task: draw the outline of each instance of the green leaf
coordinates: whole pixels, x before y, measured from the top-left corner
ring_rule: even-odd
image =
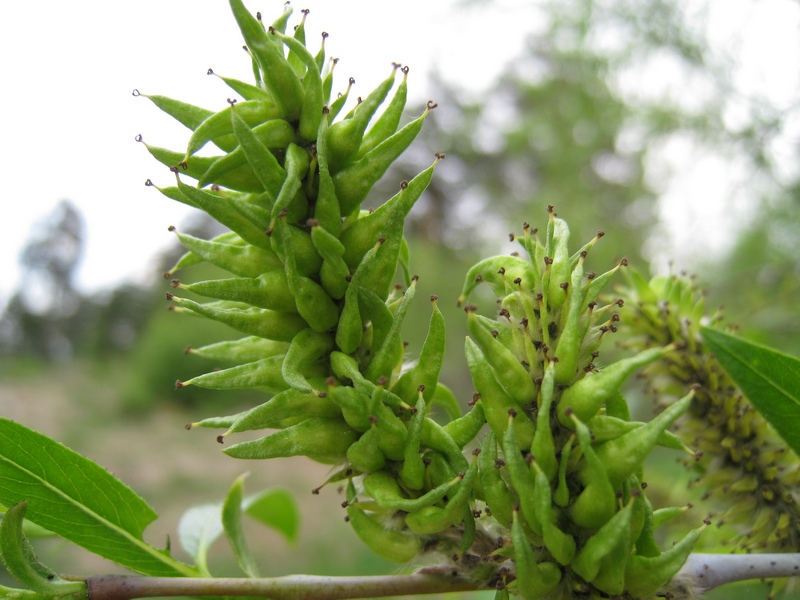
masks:
[[[706,343],[733,380],[752,404],[765,418],[796,453],[800,454],[800,385],[800,360],[777,351],[717,330],[704,327],[701,332]]]
[[[86,584],[82,581],[71,581],[63,579],[39,561],[30,543],[23,533],[23,525],[24,517],[27,507],[27,502],[23,501],[8,509],[0,525],[0,553],[9,573],[15,577],[18,581],[33,591],[54,596],[73,594],[79,594],[86,598]]]
[[[210,576],[207,564],[207,557],[209,548],[223,532],[223,503],[211,503],[193,507],[186,511],[180,521],[178,529],[179,542],[186,552],[192,556],[203,574]],[[241,502],[241,509],[245,514],[278,531],[290,541],[296,541],[299,527],[298,509],[291,493],[284,488],[271,488],[244,498]]]
[[[26,517],[31,521],[97,554],[140,573],[156,576],[198,576],[196,569],[171,557],[167,551],[158,549],[143,541],[143,531],[157,516],[151,507],[133,491],[100,466],[50,438],[5,418],[0,418],[0,503],[9,506],[28,500]]]
[[[245,499],[243,508],[248,515],[283,534],[289,542],[296,542],[299,530],[299,512],[293,496],[288,490],[281,488],[270,488],[259,493],[252,495]]]
[[[224,530],[239,565],[243,572],[249,577],[259,577],[256,562],[246,542],[242,521],[243,485],[246,475],[241,475],[233,484],[223,504],[221,516]]]

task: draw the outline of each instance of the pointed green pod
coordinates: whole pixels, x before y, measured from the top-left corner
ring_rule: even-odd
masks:
[[[262,274],[282,267],[282,263],[278,257],[271,249],[244,244],[234,243],[226,243],[220,240],[229,238],[218,237],[213,240],[208,241],[186,234],[181,233],[171,228],[177,235],[182,245],[194,255],[207,262],[241,277],[257,277]],[[170,270],[170,274],[188,265],[180,263]]]
[[[467,469],[468,464],[461,451],[461,447],[448,434],[444,428],[432,419],[426,417],[423,423],[421,434],[421,444],[426,447],[435,450],[445,456],[454,470],[458,472]]]
[[[375,261],[378,251],[385,241],[381,237],[362,258],[352,278],[345,295],[345,301],[341,312],[336,334],[336,343],[345,354],[352,354],[357,349],[361,342],[363,331],[363,324],[359,304],[359,288],[362,280]]]
[[[558,359],[555,365],[555,382],[561,385],[570,384],[578,375],[578,371],[581,345],[584,337],[584,333],[581,323],[581,318],[583,299],[581,292],[581,285],[583,277],[583,256],[572,271],[568,294],[569,300],[566,314],[555,351],[555,355]]]
[[[377,381],[383,376],[389,381],[393,372],[402,358],[402,352],[403,346],[401,336],[401,327],[411,302],[415,294],[417,278],[412,280],[412,285],[405,291],[402,299],[395,313],[392,325],[384,340],[379,347],[375,348],[373,355],[364,373],[365,377],[373,381]]]
[[[551,489],[548,477],[535,461],[532,465],[535,472],[535,487],[533,501],[542,526],[542,538],[545,546],[559,564],[566,565],[570,564],[575,555],[576,547],[575,539],[570,535],[560,530],[554,522],[555,515],[552,514],[552,498]]]
[[[381,508],[414,512],[433,505],[441,500],[457,485],[462,481],[461,477],[457,477],[448,482],[430,490],[421,496],[410,498],[405,495],[401,489],[400,485],[394,475],[385,470],[370,473],[363,480],[364,491],[376,501]]]
[[[427,535],[441,532],[460,522],[465,518],[464,509],[466,507],[472,493],[473,482],[477,473],[477,459],[474,459],[464,475],[460,477],[461,481],[456,483],[457,491],[449,497],[444,507],[428,506],[408,514],[404,520],[411,531],[419,535]]]
[[[197,303],[188,299],[178,297],[168,293],[167,299],[173,301],[194,313],[223,323],[234,329],[249,335],[253,335],[273,340],[289,342],[300,331],[308,326],[305,320],[299,315],[291,313],[284,313],[256,308],[241,309],[237,308],[221,308]]]
[[[552,261],[549,270],[549,276],[548,287],[546,291],[546,299],[550,308],[555,310],[561,307],[567,297],[561,286],[564,282],[569,283],[571,279],[570,274],[571,268],[568,244],[570,232],[565,221],[555,217],[551,210],[550,219],[553,224],[553,232],[552,245],[549,250]]]
[[[391,75],[374,89],[355,109],[351,118],[340,121],[332,125],[328,131],[326,141],[329,151],[330,169],[335,173],[357,153],[366,128],[380,105],[386,97],[394,84],[396,73],[396,66],[393,66]],[[343,211],[343,214],[348,214],[353,211]]]
[[[356,210],[366,198],[369,192],[390,166],[415,139],[431,109],[434,105],[430,103],[423,114],[408,124],[356,161],[349,164],[333,175],[333,180],[342,214],[347,215]]]
[[[337,386],[333,385],[333,377],[328,382],[327,394],[336,405],[340,407],[342,415],[347,423],[354,429],[362,433],[367,432],[372,428],[374,424],[370,414],[371,402],[370,396],[350,386]],[[376,445],[378,432],[376,431],[374,435]]]
[[[421,434],[426,414],[426,401],[420,389],[414,413],[409,421],[403,462],[398,475],[404,486],[411,490],[423,490],[425,468],[420,452]]]
[[[614,549],[626,542],[630,534],[632,509],[633,502],[629,501],[622,509],[617,512],[599,529],[586,540],[572,561],[571,568],[587,582],[591,582],[596,578],[601,566],[603,559],[610,555]]]
[[[394,315],[384,301],[376,294],[370,290],[359,287],[357,292],[361,317],[362,321],[367,324],[368,336],[370,339],[369,348],[380,348],[384,343],[394,323]],[[415,400],[417,396],[414,396],[411,401]],[[403,400],[409,401],[409,399],[403,398]]]
[[[634,555],[630,557],[625,572],[625,591],[635,597],[647,597],[654,593],[674,576],[684,564],[706,526],[705,525],[691,531],[673,546],[658,556],[654,557],[649,557]]]
[[[401,190],[385,203],[373,212],[363,216],[342,231],[340,238],[345,248],[344,260],[350,268],[355,268],[362,260],[364,256],[374,245],[379,238],[387,236],[387,231],[392,223],[403,222],[416,202],[431,182],[434,170],[442,156],[438,156],[433,164],[425,170],[420,173],[405,185],[401,184]]]
[[[339,320],[339,308],[323,288],[313,280],[301,274],[297,265],[298,257],[295,251],[295,241],[298,237],[298,229],[286,224],[284,220],[279,234],[282,238],[285,251],[287,283],[290,290],[295,299],[297,310],[315,332],[325,332],[334,328]]]
[[[450,421],[443,426],[444,431],[452,438],[456,445],[463,449],[468,444],[473,441],[482,429],[486,422],[483,410],[483,405],[480,400],[473,405],[471,409],[462,416]]]
[[[365,134],[362,139],[357,155],[359,157],[363,156],[379,144],[396,132],[403,114],[407,98],[407,79],[409,68],[406,66],[400,68],[404,75],[389,104]]]
[[[285,211],[288,218],[295,218],[291,215],[300,215],[304,218],[307,207],[307,201],[304,194],[300,193],[303,180],[309,170],[310,158],[308,151],[293,143],[287,147],[285,163],[286,175],[279,193],[272,208],[272,217],[274,221],[280,218],[281,213]]]
[[[341,410],[329,397],[312,392],[305,392],[291,388],[278,393],[265,403],[238,414],[221,438],[234,433],[262,429],[284,428],[298,423],[306,418],[313,417],[331,418],[339,416]]]
[[[334,101],[330,103],[328,115],[328,123],[331,124],[343,107],[349,96],[350,91],[355,83],[355,78],[349,77],[348,85],[344,93],[339,93],[338,97]]]
[[[289,387],[281,375],[281,365],[284,358],[282,354],[262,359],[254,362],[242,364],[230,368],[213,371],[185,381],[178,381],[175,386],[181,388],[193,385],[203,388],[221,390],[244,389],[257,389],[274,393],[282,392]]]
[[[331,352],[334,346],[333,335],[325,333],[321,333],[309,327],[295,335],[291,342],[282,364],[281,371],[284,381],[293,388],[302,391],[316,391],[307,378],[307,374],[314,363]],[[327,377],[330,373],[323,373]]]
[[[556,458],[554,441],[550,421],[552,401],[554,393],[555,364],[551,361],[546,368],[540,388],[541,392],[541,402],[537,416],[536,429],[530,449],[539,467],[546,475],[548,482],[554,480],[558,471],[558,463]]]
[[[226,77],[218,74],[213,69],[209,68],[206,74],[215,76],[221,80],[245,100],[252,100],[271,101],[271,96],[262,88],[258,86],[232,78]]]
[[[465,278],[465,282],[457,302],[459,306],[466,301],[473,290],[481,283],[487,283],[498,297],[503,297],[510,293],[519,289],[526,290],[532,290],[536,284],[536,279],[529,261],[520,257],[511,255],[498,255],[481,260],[470,268]],[[513,283],[517,278],[521,278],[519,284]]]
[[[302,80],[303,97],[300,107],[300,115],[298,127],[301,142],[309,143],[317,139],[318,130],[323,114],[323,84],[316,60],[310,53],[302,42],[298,39],[275,33],[278,38],[290,49],[289,62],[294,58],[299,60],[300,64],[306,67],[304,75],[299,75]],[[304,24],[300,23],[296,32],[300,32]],[[299,69],[295,65],[295,73]]]
[[[481,443],[481,452],[478,457],[479,465],[478,464],[479,476],[485,501],[491,514],[501,525],[511,528],[512,515],[515,499],[501,475],[502,460],[498,463],[497,440],[493,432],[489,431]]]
[[[191,203],[204,211],[216,220],[238,234],[242,238],[252,245],[269,250],[271,248],[269,240],[264,234],[264,230],[260,228],[229,202],[214,194],[183,184],[178,177],[178,186],[182,195]]]
[[[150,100],[161,110],[172,117],[187,128],[193,131],[210,116],[214,114],[213,111],[199,107],[161,95],[149,95],[140,93],[138,90],[133,90],[133,97],[141,96]]]
[[[612,484],[616,486],[624,481],[640,467],[646,457],[658,443],[659,439],[664,431],[676,421],[689,408],[695,392],[691,390],[688,394],[670,406],[647,423],[617,438],[599,445],[596,449],[597,456],[605,466],[605,470]]]
[[[173,280],[173,286],[207,297],[246,303],[253,306],[283,312],[297,312],[294,295],[292,294],[284,271],[278,270],[272,270],[254,278],[234,278],[214,280],[209,280],[188,284],[181,283],[177,280]]]
[[[328,119],[323,117],[320,121],[317,134],[316,151],[319,175],[319,181],[316,201],[314,209],[314,218],[325,230],[338,240],[342,225],[341,220],[342,214],[329,168],[327,140]],[[322,112],[326,115],[330,112],[326,107]]]
[[[256,440],[243,442],[224,449],[223,452],[231,457],[245,459],[265,459],[303,455],[323,464],[336,464],[342,462],[346,457],[347,448],[358,439],[358,434],[344,422],[341,417],[310,417],[297,424]]]
[[[556,489],[553,493],[553,502],[558,506],[563,508],[567,506],[569,502],[569,486],[567,480],[567,469],[575,436],[574,432],[567,440],[563,446],[559,460],[558,481]]]
[[[570,413],[577,436],[583,455],[585,467],[582,472],[584,488],[568,508],[568,512],[575,525],[589,529],[598,529],[610,520],[616,511],[616,493],[606,473],[606,465],[599,459],[592,446],[590,433],[588,429],[575,415]]]
[[[344,248],[339,239],[325,229],[317,219],[309,219],[307,224],[311,226],[311,240],[323,260],[319,274],[320,282],[330,296],[335,299],[341,299],[345,294],[349,283],[350,271],[343,259]]]
[[[248,336],[234,340],[228,340],[214,343],[197,348],[188,347],[185,352],[208,359],[238,362],[250,362],[285,353],[288,348],[288,344],[284,342],[278,342],[254,336]]]
[[[236,107],[232,103],[230,113],[232,129],[242,153],[263,187],[267,191],[274,202],[279,195],[283,184],[287,177],[287,173],[278,162],[276,158],[262,142],[240,116]]]
[[[513,487],[520,499],[520,508],[527,524],[538,536],[542,535],[542,523],[536,504],[531,500],[535,498],[535,479],[526,460],[522,455],[520,446],[510,422],[502,438],[503,453],[507,470]],[[508,417],[511,422],[515,419],[513,412]]]
[[[230,103],[227,107],[213,114],[207,118],[195,129],[188,142],[184,162],[188,162],[196,153],[208,143],[211,142],[225,152],[231,152],[239,144],[234,134],[230,113],[232,109]],[[253,100],[236,103],[236,113],[250,128],[271,120],[284,118],[273,102],[269,101]]]
[[[348,504],[347,509],[349,520],[358,537],[377,555],[394,562],[403,563],[413,560],[423,550],[423,544],[420,538],[410,533],[401,531],[387,526],[359,508]]]
[[[511,534],[514,547],[514,558],[516,565],[516,585],[517,591],[524,600],[539,600],[546,597],[559,583],[562,575],[560,569],[554,564],[550,562],[537,563],[535,556],[523,528],[518,510],[514,510],[511,530]]]
[[[509,408],[519,412],[514,420],[513,426],[521,445],[529,448],[534,436],[535,426],[528,416],[522,412],[518,403],[510,397],[498,380],[495,372],[488,363],[484,355],[472,339],[467,337],[465,341],[465,353],[469,369],[475,389],[481,396],[485,418],[490,427],[498,439],[502,439],[508,425]]]
[[[627,379],[635,370],[655,361],[674,348],[672,345],[662,348],[651,348],[643,351],[632,357],[624,358],[609,365],[596,374],[586,376],[564,390],[559,400],[557,408],[559,420],[563,426],[571,427],[572,423],[570,418],[566,415],[567,409],[571,408],[580,421],[586,421],[595,415],[606,400],[616,394]]]
[[[521,405],[525,405],[535,400],[536,396],[536,390],[530,373],[514,354],[487,330],[476,321],[474,307],[467,307],[467,326],[468,330],[491,366],[502,377],[498,377],[510,397]]]
[[[378,386],[374,383],[366,379],[360,371],[358,362],[352,357],[338,351],[331,352],[331,366],[336,376],[343,380],[349,379],[357,390],[368,397],[372,398],[377,392],[381,401],[393,409],[401,409],[408,410],[412,408],[391,392],[385,389],[378,390]]]
[[[379,433],[378,442],[379,447],[388,460],[402,461],[405,455],[405,449],[407,445],[407,429],[405,423],[395,414],[393,410],[381,401],[383,390],[382,386],[377,386],[373,393],[370,414],[375,420],[376,427]]]
[[[386,463],[386,458],[378,444],[380,437],[380,433],[374,424],[362,434],[360,438],[349,447],[347,451],[347,459],[353,468],[363,473],[369,473],[379,471],[385,467]]]
[[[303,98],[303,86],[291,65],[284,56],[282,49],[264,28],[249,12],[241,0],[230,0],[230,5],[245,42],[259,64],[265,86],[279,108],[282,116],[288,120],[293,120],[297,118]],[[276,31],[285,32],[285,19],[282,26],[273,26]]]

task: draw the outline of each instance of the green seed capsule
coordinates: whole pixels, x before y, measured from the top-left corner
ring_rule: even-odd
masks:
[[[533,272],[532,266],[529,261],[520,257],[509,255],[500,255],[483,259],[471,267],[465,278],[465,282],[457,302],[460,307],[469,297],[472,291],[481,283],[487,283],[498,297],[503,297],[519,289],[526,290],[532,290],[536,284],[536,278]],[[520,284],[513,283],[516,278],[520,278]]]
[[[587,582],[592,582],[597,576],[603,560],[612,553],[614,549],[627,543],[631,528],[632,502],[628,502],[620,511],[616,512],[610,520],[588,538],[576,555],[570,567]]]
[[[351,163],[333,175],[333,180],[343,216],[348,215],[358,209],[372,188],[388,169],[417,136],[431,108],[436,105],[430,104],[421,116],[408,124],[356,161]]]
[[[569,283],[571,279],[570,274],[570,264],[568,244],[569,240],[569,229],[565,221],[554,217],[554,213],[550,210],[550,221],[553,225],[552,245],[548,247],[549,256],[552,260],[549,270],[548,286],[546,290],[546,302],[552,310],[556,310],[562,306],[566,297],[565,293],[561,286],[564,282]]]
[[[512,423],[520,444],[529,448],[534,436],[535,426],[528,416],[522,412],[518,403],[510,397],[503,386],[499,383],[496,373],[487,362],[484,355],[472,339],[467,337],[465,341],[465,353],[469,370],[471,375],[474,387],[481,396],[484,413],[487,423],[498,438],[502,439],[508,425],[509,408],[519,412],[516,419]]]
[[[484,438],[481,445],[481,452],[478,458],[479,477],[483,491],[485,501],[495,519],[502,525],[507,527],[511,527],[513,506],[515,499],[501,475],[500,468],[501,464],[498,462],[497,441],[494,433],[490,431]]]
[[[479,434],[486,422],[483,410],[483,403],[479,401],[473,405],[472,409],[460,417],[447,423],[443,427],[444,431],[452,438],[456,445],[463,449],[468,444]]]
[[[186,353],[213,360],[219,360],[237,362],[250,362],[285,353],[288,348],[288,344],[265,339],[254,336],[248,336],[235,340],[228,340],[207,345],[197,348],[187,347]]]
[[[583,455],[585,467],[582,472],[583,490],[568,508],[569,514],[574,523],[581,527],[589,529],[597,529],[601,527],[612,517],[616,510],[616,495],[605,469],[607,465],[599,459],[591,444],[591,435],[588,429],[575,415],[571,414],[573,423]]]
[[[310,391],[317,392],[307,378],[307,374],[314,363],[330,353],[334,346],[333,335],[322,333],[310,328],[298,333],[292,340],[283,362],[281,371],[284,381],[293,388],[302,391]],[[330,375],[325,371],[324,376]]]
[[[527,463],[521,453],[520,445],[510,423],[502,439],[502,447],[506,465],[511,482],[521,502],[521,509],[527,524],[538,536],[542,536],[542,525],[535,504],[527,499],[535,498],[535,480]],[[510,416],[508,420],[513,421],[514,417]]]
[[[374,499],[381,508],[414,512],[433,505],[442,500],[457,485],[462,481],[461,477],[456,477],[450,481],[431,490],[421,496],[414,498],[407,497],[403,492],[396,478],[390,473],[386,471],[379,471],[371,473],[365,477],[363,483],[365,492]]]
[[[537,513],[542,525],[542,538],[545,546],[555,559],[562,565],[569,565],[575,555],[576,545],[574,538],[560,530],[554,522],[556,516],[552,510],[552,495],[548,477],[536,462],[532,462],[536,474],[535,479],[535,494],[533,499]]]
[[[286,389],[262,404],[237,415],[227,430],[220,438],[239,432],[263,429],[283,428],[294,425],[310,417],[334,418],[340,414],[340,409],[329,397],[312,392],[305,392],[295,389]]]
[[[317,196],[314,212],[315,219],[331,236],[337,239],[341,232],[341,214],[340,205],[335,190],[329,167],[327,141],[328,119],[323,117],[320,121],[317,137],[316,151],[317,155],[319,175],[319,180]],[[327,108],[323,110],[327,115]]]
[[[436,161],[427,169],[418,174],[405,186],[401,185],[401,190],[385,203],[373,212],[362,216],[342,231],[340,239],[345,248],[344,260],[351,269],[357,267],[367,253],[381,237],[386,237],[386,231],[391,221],[404,221],[412,208],[423,192],[431,182],[434,169],[441,157],[437,157]]]
[[[184,298],[180,298],[171,294],[167,294],[167,299],[173,301],[194,313],[223,323],[232,328],[247,334],[278,341],[288,342],[300,331],[306,328],[307,324],[299,315],[291,313],[280,313],[264,309],[252,308],[247,309],[229,308],[219,308],[205,304],[200,304]]]
[[[598,446],[596,450],[597,456],[605,466],[605,470],[612,484],[616,486],[620,484],[638,469],[646,457],[657,444],[662,433],[678,419],[688,408],[694,396],[694,389],[689,394],[673,404],[649,422],[613,440],[608,441]]]
[[[419,391],[414,413],[409,421],[403,462],[400,469],[399,476],[400,480],[405,487],[411,490],[423,490],[425,468],[420,452],[421,434],[426,414],[426,404],[422,391]]]
[[[426,400],[431,400],[435,392],[444,357],[446,336],[444,319],[436,303],[437,297],[431,296],[433,312],[429,325],[428,332],[416,365],[403,373],[392,388],[393,392],[408,402],[412,400],[414,391],[423,385]]]
[[[300,117],[298,127],[301,142],[310,143],[316,139],[319,127],[323,114],[323,84],[318,66],[315,59],[300,40],[280,34],[275,34],[290,50],[289,61],[296,57],[306,68],[304,75],[299,75],[302,79],[303,96],[300,108]],[[296,31],[301,31],[302,23]],[[295,67],[296,74],[298,69]]]
[[[373,426],[366,430],[357,441],[352,444],[347,451],[347,458],[353,468],[364,473],[370,473],[379,471],[384,468],[386,461],[386,457],[380,449],[378,444],[380,437],[380,433],[373,423]]]
[[[310,417],[297,424],[256,440],[243,442],[224,449],[224,453],[235,458],[248,459],[265,459],[303,455],[323,464],[336,464],[345,460],[347,448],[359,438],[358,434],[346,424],[341,417]]]
[[[213,114],[213,111],[199,107],[174,99],[159,95],[152,95],[142,94],[137,90],[133,90],[133,97],[141,96],[149,99],[160,109],[175,119],[189,129],[193,131],[209,117]]]
[[[392,326],[380,346],[376,348],[364,373],[367,379],[377,381],[382,377],[390,379],[394,370],[402,360],[402,342],[400,329],[416,290],[416,277],[409,288],[405,291],[402,299],[394,315]]]
[[[340,379],[352,381],[354,387],[360,392],[371,398],[378,390],[378,386],[374,383],[366,379],[360,371],[358,363],[354,358],[338,351],[333,351],[330,356],[330,363],[334,372]],[[379,394],[380,400],[391,408],[396,410],[401,409],[408,410],[412,408],[395,395],[389,391],[381,388]]]
[[[477,459],[473,459],[472,463],[457,486],[457,490],[448,500],[444,507],[428,506],[407,515],[404,521],[411,531],[419,535],[427,535],[441,532],[462,521],[465,517],[465,509],[472,493],[473,482],[477,473]]]
[[[256,100],[267,101],[272,100],[270,96],[265,90],[258,86],[232,78],[227,77],[217,74],[213,69],[209,68],[206,75],[212,75],[217,77],[235,92],[241,96],[246,100]]]
[[[173,280],[173,286],[207,297],[246,303],[253,306],[283,312],[297,312],[294,297],[291,292],[284,271],[274,270],[265,273],[255,278],[233,278],[217,280],[209,280],[188,284],[181,283],[177,280]]]
[[[583,378],[564,390],[561,396],[557,407],[559,420],[563,426],[572,427],[572,422],[565,412],[571,407],[575,415],[582,421],[586,421],[597,413],[604,402],[615,394],[634,371],[658,359],[674,347],[669,346],[664,348],[652,348],[641,352],[635,356],[623,359],[609,365],[598,373]]]
[[[239,110],[232,104],[230,112],[232,130],[235,135],[244,157],[264,189],[268,192],[273,202],[279,195],[283,184],[287,177],[287,173],[280,165],[275,157],[239,115]]]
[[[551,408],[554,390],[554,380],[556,372],[552,361],[545,370],[541,386],[541,402],[537,416],[536,429],[531,446],[531,451],[539,467],[546,475],[548,482],[553,480],[556,476],[558,471],[558,463],[556,458],[554,441],[550,422]]]
[[[282,50],[275,42],[258,21],[249,13],[241,0],[230,0],[231,7],[242,34],[248,47],[255,57],[260,67],[266,89],[274,99],[279,107],[283,117],[292,120],[297,118],[303,98],[303,88],[299,78],[295,73],[291,65],[284,56]],[[285,28],[285,20],[282,29],[280,25],[274,29],[282,32]]]
[[[407,83],[408,67],[402,67],[403,78],[400,83],[390,103],[366,133],[361,141],[357,156],[361,157],[396,132],[400,122],[407,99]]]
[[[183,162],[189,162],[191,158],[195,154],[208,143],[212,142],[223,151],[229,152],[235,149],[238,143],[233,131],[230,113],[233,109],[229,106],[209,116],[195,129],[189,140]],[[284,118],[273,102],[256,100],[258,101],[244,101],[236,104],[237,115],[251,128],[271,120]]]
[[[184,247],[200,259],[228,271],[233,274],[242,277],[257,277],[266,272],[283,267],[279,258],[272,250],[250,245],[251,244],[227,243],[222,241],[223,235],[209,241],[203,240],[190,235],[181,233],[171,227]],[[168,274],[172,274],[178,269],[187,266],[186,261],[181,261]]]
[[[336,172],[357,153],[366,128],[380,105],[384,100],[394,84],[396,72],[396,66],[392,71],[391,76],[385,80],[374,90],[368,95],[366,99],[357,106],[351,118],[333,124],[328,131],[326,142],[330,152],[329,159],[332,172]],[[352,211],[343,211],[344,215]]]
[[[524,600],[539,600],[545,597],[557,586],[561,579],[561,571],[556,565],[550,562],[542,562],[537,564],[533,551],[526,536],[517,510],[514,510],[511,530],[514,547],[514,555],[517,572],[516,587],[518,593],[522,595]]]
[[[347,509],[349,520],[359,538],[376,554],[388,560],[401,563],[413,560],[422,551],[423,543],[417,536],[387,526],[357,507],[348,504]],[[353,497],[356,492],[352,491]]]
[[[581,293],[581,283],[583,276],[583,258],[581,258],[573,270],[571,276],[568,309],[564,311],[566,315],[559,336],[555,354],[558,360],[555,364],[555,382],[561,385],[569,384],[576,378],[578,372],[581,344],[584,337],[584,333],[581,323],[583,297]]]
[[[657,557],[631,556],[625,571],[625,591],[635,597],[646,597],[653,594],[679,571],[692,551],[705,526],[703,526],[689,532],[685,537]]]
[[[371,267],[384,240],[381,238],[363,257],[355,272],[345,295],[345,301],[341,313],[336,333],[336,343],[345,354],[352,354],[360,345],[363,333],[363,324],[359,304],[359,291],[360,281]]]
[[[205,388],[220,390],[243,389],[257,389],[274,393],[281,392],[287,389],[288,385],[281,375],[281,365],[284,357],[279,355],[225,369],[210,372],[185,381],[178,381],[176,387],[186,387],[192,385]]]
[[[461,448],[447,433],[443,427],[430,418],[425,418],[421,432],[421,441],[422,445],[431,449],[435,450],[445,456],[455,471],[459,472],[465,470],[468,466],[467,462],[462,453]]]
[[[475,320],[474,310],[467,310],[468,322],[467,321],[468,330],[483,353],[488,363],[499,374],[503,375],[497,378],[505,388],[509,396],[520,405],[525,405],[533,401],[536,396],[536,390],[530,373],[519,361],[516,356],[489,332]]]
[[[268,250],[271,248],[269,240],[264,234],[263,229],[257,226],[248,215],[243,214],[238,207],[216,195],[184,184],[178,178],[178,186],[182,195],[193,205],[203,210],[216,220],[238,234],[243,239],[252,245]]]

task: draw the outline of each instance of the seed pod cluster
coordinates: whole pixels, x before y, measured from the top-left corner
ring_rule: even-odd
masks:
[[[185,153],[147,146],[150,153],[175,173],[175,186],[157,188],[169,198],[202,209],[231,231],[208,241],[176,232],[187,252],[167,275],[199,263],[211,263],[231,273],[229,278],[188,283],[174,278],[168,298],[174,310],[220,321],[246,336],[188,351],[237,365],[177,382],[178,387],[197,386],[215,389],[259,389],[273,395],[267,402],[239,414],[208,418],[188,426],[221,428],[220,443],[237,432],[265,429],[278,430],[260,438],[224,447],[227,455],[248,460],[301,455],[342,467],[329,481],[348,480],[347,515],[357,534],[379,555],[401,562],[411,560],[440,533],[455,528],[476,532],[469,504],[477,474],[477,461],[469,462],[461,452],[485,424],[480,406],[442,426],[429,416],[434,404],[456,411],[459,403],[439,380],[445,345],[444,321],[435,296],[430,297],[432,312],[428,333],[416,364],[404,366],[403,322],[418,285],[407,271],[408,248],[403,236],[405,218],[428,185],[438,160],[410,181],[401,183],[399,192],[372,213],[360,208],[372,186],[415,138],[434,104],[403,127],[408,68],[393,64],[390,75],[340,119],[353,79],[342,96],[331,98],[333,61],[326,61],[324,46],[314,55],[305,44],[305,15],[292,36],[285,34],[291,7],[269,27],[248,12],[240,0],[229,0],[253,65],[254,84],[221,77],[239,98],[217,113],[162,96],[146,97],[192,131]],[[217,156],[199,156],[198,151],[211,143],[223,152]],[[405,286],[394,285],[399,267],[405,275]],[[204,303],[186,296],[183,291],[210,299]]]
[[[704,527],[700,526],[663,552],[655,539],[655,512],[644,491],[642,463],[656,445],[685,448],[667,429],[688,409],[695,392],[689,392],[648,423],[631,421],[627,402],[619,390],[632,372],[675,351],[676,345],[665,344],[600,367],[599,348],[603,340],[617,329],[619,301],[603,300],[602,289],[624,261],[601,276],[584,270],[584,261],[602,232],[572,255],[568,250],[569,228],[548,206],[549,220],[542,237],[526,223],[521,236],[510,236],[520,242],[527,256],[497,256],[481,261],[469,272],[460,301],[465,302],[476,285],[487,283],[497,296],[499,310],[493,318],[481,317],[474,306],[466,306],[470,336],[466,341],[467,362],[491,433],[483,439],[479,461],[479,499],[504,532],[501,545],[490,556],[512,559],[514,576],[499,577],[497,584],[530,600],[543,598],[602,597],[626,594],[635,599],[656,593],[681,567]]]
[[[641,348],[679,342],[682,347],[650,366],[646,371],[648,386],[660,403],[669,402],[688,380],[701,384],[686,414],[679,422],[678,436],[705,455],[700,464],[690,460],[687,465],[697,476],[689,485],[704,489],[703,499],[716,504],[715,523],[721,528],[715,541],[730,551],[793,552],[800,550],[800,510],[798,504],[797,484],[800,480],[800,464],[795,454],[787,449],[777,433],[749,403],[706,346],[700,334],[700,323],[705,320],[722,321],[721,313],[706,318],[704,296],[689,276],[675,274],[646,278],[632,270],[623,293],[630,306],[627,317],[631,345]]]

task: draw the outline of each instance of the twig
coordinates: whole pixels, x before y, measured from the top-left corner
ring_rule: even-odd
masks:
[[[702,593],[713,588],[729,583],[747,580],[770,578],[789,577],[800,575],[800,554],[795,553],[779,554],[700,554],[691,554],[680,571],[670,583],[670,587],[684,587],[697,593]],[[692,597],[690,593],[685,597]]]
[[[270,578],[168,578],[106,575],[90,577],[86,580],[89,600],[130,600],[135,598],[189,596],[233,596],[268,597],[274,600],[342,600],[350,598],[358,598],[429,594],[459,591],[472,591],[485,588],[485,582],[471,580],[454,571],[428,568],[406,575],[338,577],[299,575]]]

